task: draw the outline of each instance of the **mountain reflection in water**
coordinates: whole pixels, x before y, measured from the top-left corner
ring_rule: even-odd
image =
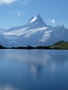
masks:
[[[58,51],[54,50],[55,51],[51,50],[0,50],[0,90],[46,90],[44,89],[49,90],[59,90],[59,88],[63,90],[63,89],[67,90],[68,89],[67,82],[68,84],[67,74],[68,76],[68,70],[67,72],[68,64],[68,51],[63,50],[62,52],[62,50]],[[62,82],[63,80],[63,84]],[[67,89],[65,89],[66,87]]]

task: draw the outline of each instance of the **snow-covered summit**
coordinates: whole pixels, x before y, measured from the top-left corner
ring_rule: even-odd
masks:
[[[40,22],[38,21],[43,21],[40,15],[39,14],[33,17],[29,20],[29,23]]]
[[[40,15],[38,14],[36,15],[30,19],[27,23],[28,24],[32,25],[30,24],[35,25],[39,26],[37,25],[42,26],[46,25],[47,26],[44,22]]]
[[[39,14],[36,15],[29,20],[25,25],[23,25],[15,27],[11,27],[11,28],[6,31],[9,31],[18,30],[24,28],[29,27],[29,29],[36,28],[47,27],[47,26],[44,22],[43,20]]]
[[[37,17],[36,16],[32,18],[30,22],[31,23],[32,23],[37,20]]]

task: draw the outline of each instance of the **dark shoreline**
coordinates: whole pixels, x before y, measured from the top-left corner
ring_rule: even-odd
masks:
[[[5,47],[1,45],[0,44],[0,49],[29,49],[27,50],[34,49],[41,49],[54,50],[68,50],[68,42],[62,41],[60,41],[50,46],[36,46],[36,47],[28,45],[29,46],[24,46],[12,47]]]
[[[17,47],[16,48],[10,47],[12,48],[8,48],[4,47],[6,48],[0,48],[1,49],[15,49],[19,50],[17,49],[22,50],[68,50],[68,49],[66,49],[60,48],[62,49],[58,48],[39,48],[35,47],[31,48],[25,47],[21,48]]]

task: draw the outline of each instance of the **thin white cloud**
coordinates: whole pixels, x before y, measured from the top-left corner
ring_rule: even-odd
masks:
[[[28,4],[30,0],[22,0],[22,3],[26,5]]]
[[[14,2],[19,0],[0,0],[0,4],[8,4]]]
[[[50,22],[54,24],[56,23],[56,20],[54,19],[49,19]]]
[[[18,14],[16,15],[21,16],[21,13],[19,12],[16,13]]]

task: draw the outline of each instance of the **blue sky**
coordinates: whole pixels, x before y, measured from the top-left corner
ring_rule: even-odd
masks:
[[[13,26],[17,26],[25,24],[31,17],[37,15],[35,14],[39,14],[43,19],[45,23],[50,25],[55,26],[59,24],[60,25],[64,24],[67,28],[68,26],[68,0],[0,0],[0,28],[7,29]]]

